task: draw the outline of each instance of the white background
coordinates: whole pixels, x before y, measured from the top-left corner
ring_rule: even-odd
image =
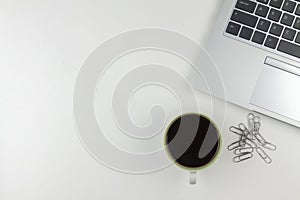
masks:
[[[0,159],[0,200],[12,200],[19,199],[26,200],[45,199],[65,200],[128,199],[236,199],[299,199],[300,173],[300,136],[299,129],[267,117],[262,116],[262,134],[279,148],[276,152],[269,152],[274,162],[268,166],[257,156],[246,162],[239,164],[231,163],[232,153],[226,150],[226,146],[237,138],[227,131],[230,125],[246,121],[247,110],[228,104],[225,123],[222,133],[224,139],[221,155],[214,165],[198,173],[198,184],[194,186],[188,185],[188,173],[174,165],[155,173],[142,175],[131,175],[114,171],[100,164],[91,157],[83,147],[76,132],[72,111],[72,102],[74,86],[81,65],[93,49],[109,38],[122,32],[143,27],[157,27],[170,29],[183,33],[201,44],[203,43],[212,27],[222,1],[217,0],[191,0],[185,1],[163,0],[106,0],[72,0],[44,0],[29,1],[0,0]],[[208,96],[197,93],[203,114],[210,112],[207,106],[210,100]],[[133,106],[133,118],[145,124],[147,120],[142,113],[137,113]]]

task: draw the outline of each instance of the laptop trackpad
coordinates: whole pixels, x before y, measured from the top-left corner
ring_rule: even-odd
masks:
[[[278,69],[268,65],[264,65],[261,73],[258,79],[250,101],[250,103],[257,106],[273,112],[284,116],[297,121],[300,121],[300,76],[295,74],[284,71],[282,69]]]

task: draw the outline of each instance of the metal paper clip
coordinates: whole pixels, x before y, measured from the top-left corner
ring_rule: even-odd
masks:
[[[239,142],[239,144],[241,147],[245,147],[246,143],[247,142],[245,142],[247,138],[245,137],[247,136],[241,136]]]
[[[240,141],[237,141],[231,144],[227,147],[229,151],[230,151],[239,147],[240,147]]]
[[[258,147],[257,146],[256,151],[265,162],[269,164],[273,161],[272,160],[265,152],[262,148]]]
[[[267,142],[263,145],[264,148],[274,151],[278,148],[275,146],[275,145],[268,142]]]
[[[237,155],[245,154],[250,153],[254,152],[253,151],[253,148],[251,147],[247,147],[245,148],[241,148],[234,150],[234,154]]]
[[[234,163],[238,163],[244,161],[253,157],[253,154],[251,153],[246,153],[248,154],[244,154],[234,157],[233,160]]]
[[[237,127],[233,126],[232,125],[229,129],[230,131],[236,134],[242,136],[240,135],[244,135],[243,131]]]
[[[241,129],[248,139],[253,140],[253,135],[243,123],[240,123],[239,126],[240,130]]]
[[[256,138],[258,142],[262,145],[265,145],[266,143],[266,141],[263,137],[259,132],[254,131],[255,138]]]
[[[233,159],[233,162],[236,163],[252,158],[253,156],[254,148],[259,155],[266,163],[270,164],[272,161],[268,154],[262,149],[265,148],[273,151],[276,150],[276,146],[266,141],[259,131],[261,126],[261,119],[259,116],[255,116],[252,112],[247,115],[247,118],[248,128],[245,124],[241,123],[236,127],[232,126],[228,129],[239,136],[239,140],[235,142],[228,146],[228,150],[235,150],[232,152],[236,155]]]
[[[260,129],[261,123],[259,122],[254,122],[254,126],[253,130],[258,132]]]
[[[250,133],[251,131],[251,134],[254,129],[254,117],[255,117],[253,113],[249,113],[247,117],[248,126]]]
[[[254,119],[255,115],[253,113],[249,113],[247,116],[248,120],[250,119]]]
[[[247,138],[246,141],[245,139],[246,144],[250,145],[252,148],[256,148],[257,146],[253,141]]]
[[[246,132],[249,132],[246,126],[242,123],[239,124],[239,129]]]
[[[255,140],[254,134],[250,133],[248,135],[247,133],[247,138],[253,141]]]
[[[259,116],[255,116],[254,118],[254,122],[257,123],[261,121],[261,118]]]

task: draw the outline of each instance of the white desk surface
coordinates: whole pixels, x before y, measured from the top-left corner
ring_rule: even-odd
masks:
[[[232,153],[226,150],[226,146],[235,140],[235,136],[227,132],[229,125],[244,122],[248,111],[227,103],[225,124],[222,132],[224,141],[220,157],[214,165],[199,172],[199,183],[194,186],[188,185],[188,173],[174,165],[154,173],[141,175],[132,175],[114,171],[100,164],[92,158],[82,146],[74,127],[72,100],[75,81],[81,66],[91,51],[107,39],[122,32],[143,27],[157,27],[175,30],[187,35],[200,43],[204,42],[217,14],[217,10],[221,4],[221,0],[191,0],[185,1],[163,0],[53,0],[34,1],[0,0],[0,92],[0,200],[7,200],[49,200],[68,200],[150,199],[207,199],[211,200],[228,199],[265,199],[269,200],[300,199],[300,136],[299,129],[267,117],[262,117],[263,121],[262,129],[263,135],[277,145],[278,151],[269,153],[273,160],[272,165],[267,165],[257,156],[251,160],[240,164],[232,164]],[[205,95],[198,93],[198,97],[203,113],[209,112],[206,106],[210,99]],[[133,116],[142,123],[147,123],[147,117],[133,106]],[[153,98],[159,98],[153,89]],[[150,52],[154,59],[156,52]]]

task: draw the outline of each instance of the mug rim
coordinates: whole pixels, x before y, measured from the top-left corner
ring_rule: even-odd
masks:
[[[164,139],[164,145],[166,149],[167,154],[170,160],[171,160],[179,167],[189,171],[197,171],[205,168],[213,164],[217,159],[218,158],[221,151],[221,147],[223,142],[222,139],[222,135],[221,137],[220,131],[218,127],[215,122],[211,120],[208,116],[204,115],[205,114],[196,113],[190,112],[192,113],[188,113],[182,114],[174,118],[169,124],[165,130]],[[216,128],[219,140],[219,144],[216,153],[211,161],[204,165],[199,167],[190,167],[184,166],[180,164],[173,158],[171,153],[169,150],[167,142],[167,133],[173,123],[180,118],[184,117],[185,116],[190,116],[188,115],[193,115],[201,117],[206,119],[211,123],[212,123],[215,128]]]

